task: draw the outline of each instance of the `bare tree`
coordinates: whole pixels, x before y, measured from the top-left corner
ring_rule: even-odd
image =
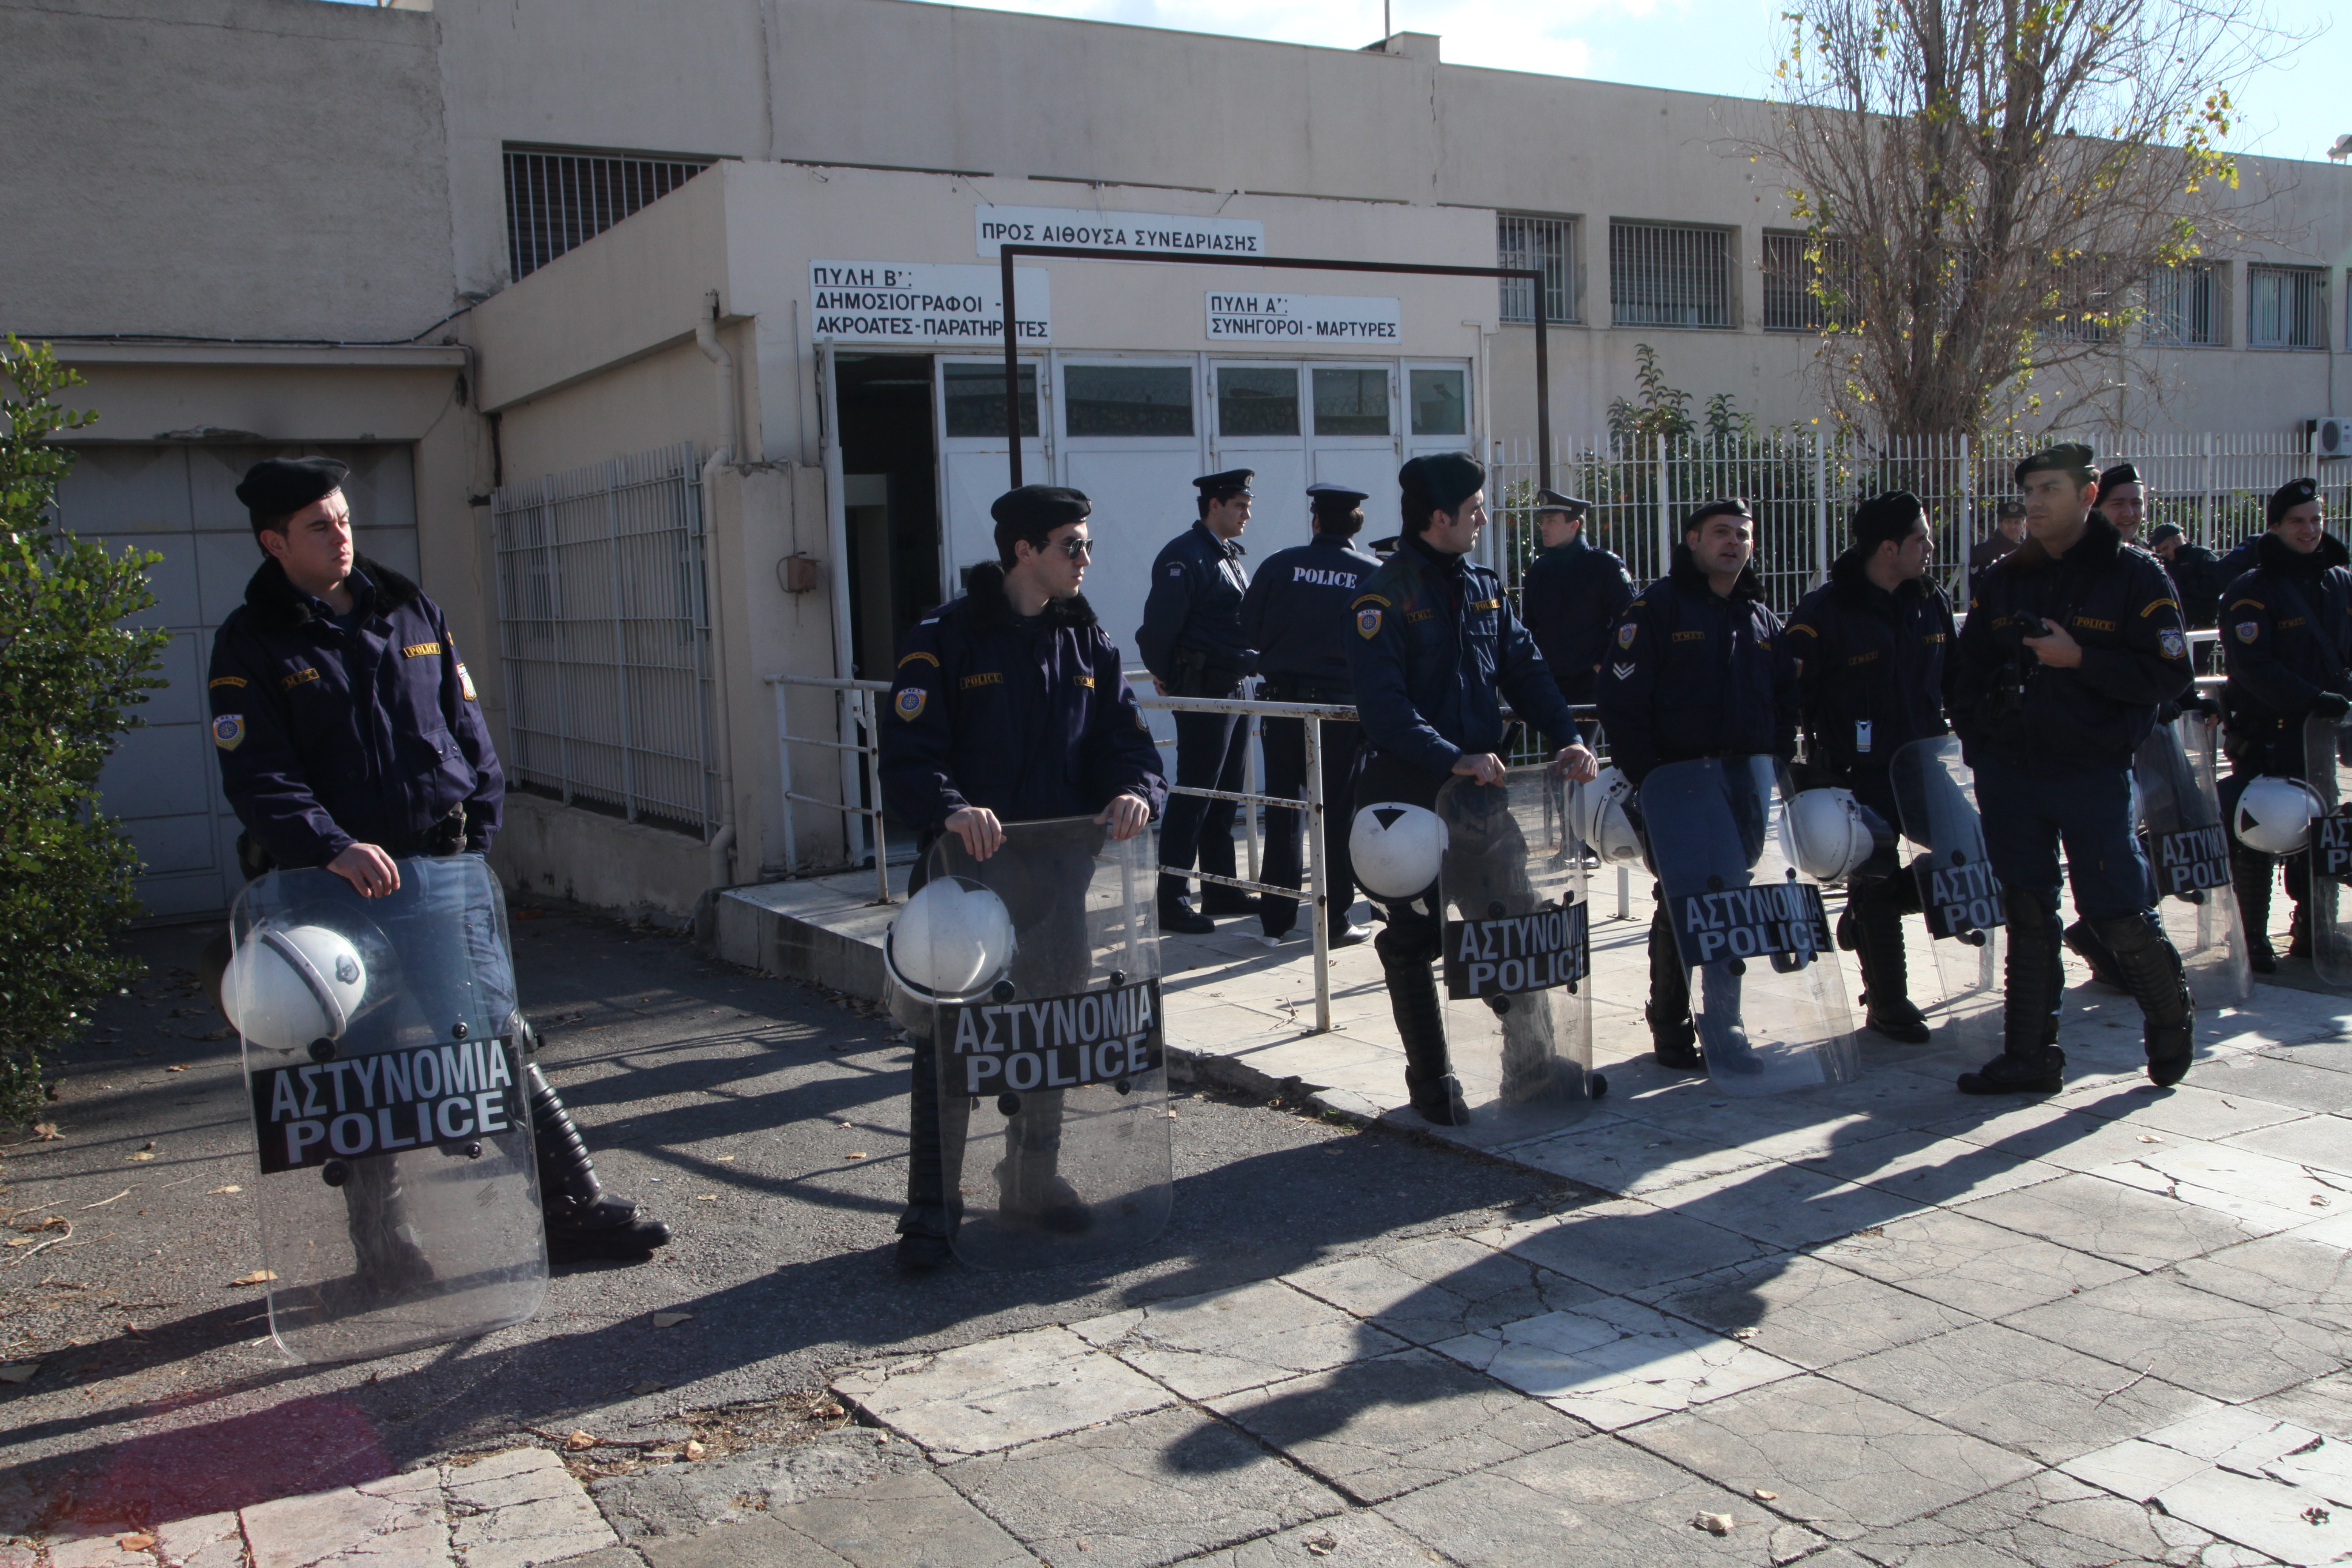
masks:
[[[1832,405],[1851,420],[1890,435],[1957,434],[2056,411],[2041,403],[2054,381],[2079,391],[2111,377],[2148,309],[2149,284],[2252,220],[2232,160],[2219,148],[2230,127],[2232,87],[2291,42],[2252,13],[2252,0],[1794,0],[1791,45],[1780,70],[1782,105],[1751,153],[1785,173],[1797,216],[1810,227],[1811,286],[1827,321],[1821,363]]]

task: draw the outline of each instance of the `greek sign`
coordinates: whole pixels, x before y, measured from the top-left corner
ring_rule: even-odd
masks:
[[[1105,1082],[1116,1083],[1157,1069],[1162,1063],[1161,996],[1158,979],[1076,994],[1026,1001],[960,1005],[942,1008],[941,1035],[951,1057],[961,1063],[964,1092],[972,1095],[1067,1089]]]
[[[1207,335],[1211,338],[1313,342],[1394,342],[1401,334],[1401,301],[1396,298],[1283,294],[1212,290],[1206,294]]]
[[[1448,997],[1463,1000],[1523,993],[1574,983],[1589,973],[1589,905],[1580,902],[1562,908],[1541,909],[1528,914],[1474,921],[1448,921],[1445,927],[1444,973]]]
[[[813,335],[818,340],[842,342],[991,343],[1001,342],[1003,303],[1000,268],[985,266],[818,260],[811,263]],[[1048,275],[1042,268],[1015,269],[1016,336],[1024,342],[1044,343],[1051,341]]]
[[[1819,887],[1793,880],[1678,896],[1671,903],[1683,952],[1702,963],[1759,957],[1790,956],[1801,966],[1830,948],[1828,921]]]
[[[1949,938],[1994,928],[2004,924],[2000,888],[1989,861],[1980,859],[1972,863],[1958,865],[1921,865],[1917,873],[1927,927],[1932,936]]]
[[[321,1165],[330,1160],[381,1156],[414,1148],[467,1142],[508,1131],[527,1118],[509,1043],[502,1038],[467,1041],[272,1068],[253,1074],[250,1084],[262,1172],[266,1174]]]
[[[1205,260],[1219,256],[1255,256],[1266,254],[1263,225],[1255,220],[1185,216],[1160,214],[979,205],[974,211],[978,255],[997,258],[1004,244],[1034,244],[1112,249],[1199,252]]]
[[[2202,899],[2192,897],[2207,889],[2229,887],[2231,880],[2225,828],[2217,824],[2155,836],[2150,849],[2159,896],[2175,896],[2200,903]]]
[[[2342,815],[2329,815],[2316,819],[2314,824],[2311,848],[2313,868],[2318,874],[2340,882],[2352,882],[2352,818]]]

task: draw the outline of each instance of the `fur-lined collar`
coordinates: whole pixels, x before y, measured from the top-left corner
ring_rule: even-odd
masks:
[[[1858,545],[1849,549],[1834,560],[1829,574],[1833,595],[1841,604],[1849,607],[1866,607],[1884,597],[1898,601],[1923,598],[1927,591],[1927,579],[1913,579],[1899,583],[1891,594],[1881,588],[1868,574],[1865,550]]]
[[[1063,627],[1083,630],[1097,626],[1097,616],[1082,594],[1067,599],[1049,599],[1038,616],[1032,619],[1019,616],[1004,589],[1004,568],[993,561],[974,566],[969,575],[967,595],[975,626],[993,630],[1019,629],[1034,625],[1050,629]]]
[[[1677,589],[1691,594],[1711,594],[1712,590],[1709,575],[1697,565],[1686,542],[1674,546],[1669,579]],[[1728,598],[1735,600],[1761,600],[1764,595],[1752,556],[1737,579]]]
[[[2126,544],[2118,530],[2095,508],[2088,515],[2083,534],[2063,558],[2065,564],[2096,571],[2113,564],[2126,549],[2138,550]],[[1998,563],[2001,569],[2014,573],[2038,572],[2053,562],[2040,542],[2030,535]]]
[[[2323,533],[2318,547],[2307,555],[2294,551],[2274,532],[2265,532],[2257,541],[2256,554],[2259,570],[2284,574],[2315,578],[2333,567],[2346,565],[2352,556],[2344,544],[2330,534]]]
[[[280,634],[299,631],[318,619],[312,596],[294,587],[276,558],[267,558],[249,580],[245,594],[246,605],[264,630]],[[353,577],[364,579],[365,586],[358,596],[363,608],[374,614],[387,616],[416,601],[421,594],[416,584],[378,562],[354,554]]]

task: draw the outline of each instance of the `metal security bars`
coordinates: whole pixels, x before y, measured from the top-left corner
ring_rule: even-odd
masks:
[[[621,221],[709,167],[714,159],[687,157],[657,157],[509,147],[503,153],[512,279],[518,280]]]
[[[1842,286],[1847,268],[1847,242],[1835,237],[1819,240],[1820,258],[1817,263],[1810,253],[1816,243],[1807,233],[1768,230],[1762,237],[1763,329],[1772,331],[1821,331],[1829,325],[1829,310],[1814,289],[1816,278],[1826,278],[1832,287]]]
[[[627,817],[710,837],[717,815],[700,474],[692,444],[682,444],[499,489],[491,502],[509,739],[505,760],[510,780],[557,795],[567,804],[594,803]]]
[[[1506,213],[1497,215],[1497,267],[1538,271],[1544,279],[1546,320],[1555,322],[1573,322],[1580,320],[1570,273],[1574,247],[1576,219]],[[1530,323],[1536,320],[1531,279],[1514,278],[1503,279],[1499,286],[1499,321],[1507,323]]]
[[[2153,269],[2147,280],[2144,332],[2147,342],[2170,346],[2220,346],[2225,320],[2223,293],[2228,264],[2208,260],[2193,260]]]
[[[1610,230],[1611,302],[1614,325],[1718,328],[1732,326],[1732,266],[1728,231],[1612,219]]]
[[[2319,350],[2326,347],[2326,273],[2324,268],[2252,265],[2248,268],[2249,321],[2248,346],[2257,348]]]

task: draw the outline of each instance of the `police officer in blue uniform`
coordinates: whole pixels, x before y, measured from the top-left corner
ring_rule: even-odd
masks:
[[[1240,608],[1244,638],[1258,651],[1261,699],[1273,701],[1346,705],[1353,701],[1348,658],[1349,607],[1363,579],[1380,567],[1378,559],[1356,548],[1366,494],[1335,483],[1308,486],[1311,542],[1273,554],[1255,574]],[[1325,915],[1330,946],[1353,945],[1368,935],[1348,920],[1356,894],[1349,854],[1349,787],[1361,738],[1361,725],[1336,721],[1318,721],[1324,806]],[[1267,719],[1263,727],[1267,795],[1303,798],[1306,764],[1305,723],[1300,720]],[[1263,881],[1295,889],[1300,885],[1301,812],[1272,807],[1266,812]],[[1297,901],[1269,895],[1262,900],[1262,928],[1268,943],[1280,942],[1292,929]]]
[[[1827,583],[1802,599],[1786,627],[1787,647],[1800,667],[1800,698],[1809,783],[1845,787],[1892,830],[1902,822],[1889,772],[1892,758],[1906,743],[1948,734],[1944,710],[1957,625],[1949,599],[1927,575],[1935,556],[1920,499],[1908,492],[1890,492],[1859,504],[1851,521],[1852,546],[1833,562]],[[1902,1044],[1926,1044],[1931,1037],[1924,1016],[1909,1000],[1902,917],[1917,910],[1915,880],[1903,874],[1892,847],[1850,874],[1840,944],[1856,952],[1864,971],[1867,1026]]]
[[[1667,573],[1632,601],[1614,629],[1595,696],[1614,765],[1637,787],[1660,764],[1703,758],[1772,755],[1785,762],[1793,757],[1799,710],[1795,665],[1787,649],[1781,622],[1766,604],[1756,571],[1754,521],[1744,499],[1730,498],[1705,502],[1686,517]],[[1657,1061],[1678,1071],[1706,1071],[1691,1015],[1687,976],[1664,898],[1659,896],[1649,937],[1650,995],[1645,1013]]]
[[[2266,500],[2267,531],[2255,543],[2256,566],[2230,585],[2222,596],[2221,643],[2226,664],[2224,744],[2231,770],[2221,787],[2224,820],[2235,821],[2238,798],[2255,776],[2305,778],[2305,723],[2314,716],[2340,720],[2352,706],[2352,569],[2345,544],[2326,531],[2325,508],[2315,481],[2305,477],[2279,487]],[[2268,932],[2271,896],[2279,859],[2247,847],[2231,835],[2231,872],[2254,971],[2274,973],[2278,960]],[[2284,879],[2295,908],[2288,956],[2309,957],[2308,853],[2288,858]]]
[[[1634,595],[1629,571],[1619,556],[1584,542],[1582,535],[1591,503],[1548,489],[1538,490],[1535,514],[1542,548],[1524,572],[1520,593],[1522,615],[1565,699],[1573,704],[1591,704],[1612,628]]]
[[[1549,737],[1568,776],[1582,783],[1597,775],[1597,765],[1534,640],[1514,613],[1496,574],[1467,558],[1486,521],[1485,467],[1467,453],[1442,453],[1413,458],[1400,472],[1402,529],[1396,552],[1363,582],[1354,602],[1349,663],[1368,753],[1353,795],[1358,810],[1382,801],[1430,806],[1449,775],[1498,784],[1505,773],[1503,700]],[[1461,1125],[1469,1115],[1450,1064],[1432,964],[1441,951],[1441,910],[1434,884],[1412,899],[1383,899],[1388,919],[1375,942],[1407,1063],[1406,1084],[1414,1110],[1436,1125]]]
[[[1003,823],[1093,816],[1118,840],[1141,833],[1167,800],[1158,748],[1121,671],[1120,656],[1080,593],[1090,554],[1089,499],[1074,489],[1030,485],[1001,496],[992,508],[998,560],[971,569],[968,592],[910,628],[901,647],[889,708],[880,738],[880,780],[888,808],[919,831],[919,874],[940,834],[953,833],[975,858],[985,859],[1003,844]],[[914,1272],[934,1268],[948,1260],[955,1209],[945,1185],[944,1141],[961,1142],[961,1122],[943,1126],[932,1039],[910,1020],[915,1049],[910,1096],[910,1147],[907,1208],[898,1224],[898,1262]],[[1057,1115],[1033,1149],[1039,1168],[999,1175],[1032,1193],[1053,1193]],[[969,1109],[960,1099],[947,1109],[951,1119]]]
[[[2148,1076],[2161,1087],[2180,1081],[2193,1057],[2194,1005],[2179,956],[2154,913],[2152,879],[2137,837],[2131,773],[2135,751],[2152,731],[2161,707],[2182,697],[2193,682],[2184,629],[2173,589],[2155,558],[2130,545],[2096,509],[2097,478],[2088,447],[2065,442],[2029,456],[2015,470],[2027,509],[2028,541],[1986,572],[1960,635],[1950,714],[1975,776],[1989,854],[2003,889],[2008,941],[2003,1054],[1958,1080],[1963,1092],[2048,1094],[2062,1088],[2064,1058],[2056,1041],[2063,984],[2058,910],[2062,844],[2077,913],[2106,951],[2142,1011]]]
[[[215,635],[208,685],[211,727],[226,795],[245,829],[237,849],[248,877],[283,868],[326,868],[370,899],[399,895],[399,858],[487,852],[500,825],[504,779],[469,676],[438,607],[403,574],[354,553],[343,464],[316,458],[256,463],[236,489],[266,559]],[[550,1254],[556,1260],[642,1257],[670,1239],[666,1225],[638,1217],[634,1205],[602,1189],[576,1128],[535,1062],[527,1070]],[[396,1194],[362,1193],[356,1182],[345,1190],[349,1202],[397,1202]],[[226,939],[205,956],[208,979],[227,963]]]
[[[1254,469],[1239,468],[1197,478],[1199,520],[1161,551],[1153,564],[1143,624],[1136,634],[1138,651],[1162,695],[1233,700],[1255,667],[1255,652],[1241,630],[1240,607],[1248,584],[1239,537],[1250,519]],[[1201,935],[1214,930],[1213,916],[1258,913],[1260,901],[1237,889],[1205,880],[1197,911],[1185,896],[1196,859],[1203,874],[1234,878],[1234,802],[1178,795],[1169,805],[1160,836],[1160,921],[1163,931]],[[1240,715],[1180,711],[1175,716],[1178,784],[1233,793],[1241,789],[1249,726]]]

